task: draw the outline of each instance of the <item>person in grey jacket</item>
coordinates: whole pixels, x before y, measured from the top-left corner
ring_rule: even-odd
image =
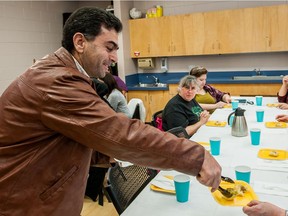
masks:
[[[122,91],[117,84],[116,80],[115,79],[112,74],[108,73],[107,72],[104,78],[102,78],[103,82],[107,85],[108,89],[108,91],[105,97],[113,109],[114,110],[118,113],[122,113],[126,115],[128,118],[132,118],[132,114],[128,108],[126,99],[122,92]]]
[[[0,101],[0,215],[7,216],[30,215],[61,216],[65,215],[74,216],[79,216],[83,205],[83,200],[92,150],[98,151],[96,159],[98,164],[109,163],[110,158],[115,158],[144,166],[163,169],[173,169],[196,177],[201,184],[212,187],[212,191],[216,190],[221,180],[221,168],[214,158],[201,145],[186,139],[180,139],[171,134],[162,132],[157,129],[138,120],[131,120],[122,114],[118,114],[97,95],[91,77],[100,78],[104,76],[112,62],[117,62],[118,34],[122,29],[122,25],[119,19],[109,12],[93,7],[84,7],[75,11],[66,21],[63,31],[62,47],[53,53],[37,61],[21,75],[14,80],[2,94]]]

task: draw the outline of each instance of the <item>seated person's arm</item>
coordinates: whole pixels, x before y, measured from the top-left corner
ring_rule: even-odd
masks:
[[[287,75],[283,77],[282,84],[280,88],[278,94],[277,92],[278,102],[282,102],[286,103],[287,99],[288,91],[288,75]]]
[[[232,100],[229,94],[225,93],[222,97],[222,101],[226,102],[227,103],[231,103]]]
[[[279,103],[278,108],[283,109],[288,109],[288,104],[286,103]]]
[[[276,117],[275,117],[277,121],[282,122],[288,122],[288,115],[282,114],[278,114],[280,115],[276,115]]]
[[[279,90],[279,96],[285,96],[287,94],[288,86],[288,75],[284,76],[282,80],[282,84]]]
[[[215,98],[217,102],[222,101],[228,103],[232,102],[231,101],[231,98],[229,93],[226,93],[221,91],[217,89],[212,86],[208,85],[205,86],[205,91],[209,92],[210,95]]]
[[[222,108],[228,103],[222,102],[224,101],[220,101],[214,104],[205,104],[199,103],[199,104],[203,109],[204,110],[213,110],[218,108]]]
[[[188,133],[189,136],[191,136],[196,133],[199,128],[208,121],[208,120],[210,116],[209,111],[208,113],[205,109],[200,115],[200,120],[194,124],[193,125],[189,125],[185,128],[187,133]]]

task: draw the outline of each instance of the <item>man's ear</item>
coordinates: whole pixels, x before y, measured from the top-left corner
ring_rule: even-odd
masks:
[[[85,44],[87,41],[83,34],[78,32],[74,34],[73,38],[73,42],[75,50],[79,53],[83,53],[83,52],[85,45]]]

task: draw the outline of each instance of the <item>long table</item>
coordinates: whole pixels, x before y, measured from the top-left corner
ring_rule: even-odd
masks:
[[[257,157],[258,149],[265,148],[270,148],[288,150],[288,128],[278,129],[265,128],[264,122],[268,121],[275,121],[275,115],[281,113],[288,114],[288,110],[283,110],[273,107],[267,107],[266,103],[277,103],[276,98],[264,98],[262,107],[246,104],[239,104],[240,107],[246,110],[244,114],[249,128],[261,128],[261,142],[259,146],[252,146],[250,143],[250,136],[242,137],[235,137],[231,135],[231,128],[228,124],[224,127],[209,127],[204,124],[190,140],[201,142],[209,142],[209,137],[216,136],[221,137],[221,152],[219,156],[214,156],[222,167],[222,174],[235,179],[234,167],[237,165],[246,165],[252,168],[250,185],[254,190],[260,200],[270,202],[286,209],[288,208],[288,160],[284,161],[278,161],[264,160]],[[223,206],[215,201],[208,188],[200,184],[195,178],[191,176],[191,184],[189,197],[189,201],[185,203],[177,203],[175,195],[171,194],[152,191],[149,184],[122,214],[124,216],[145,216],[149,215],[166,216],[172,216],[179,215],[184,216],[189,215],[202,216],[227,216],[225,215],[241,216],[245,215],[242,211],[242,207],[236,206]],[[231,107],[223,109],[217,109],[210,118],[210,120],[227,121],[228,116],[232,111]],[[256,109],[264,109],[265,113],[264,121],[261,123],[256,122]],[[263,184],[277,184],[274,191],[259,187]],[[175,175],[180,173],[174,171],[162,171],[157,175]],[[282,186],[282,190],[278,191],[277,185]],[[254,101],[254,97],[246,99]]]

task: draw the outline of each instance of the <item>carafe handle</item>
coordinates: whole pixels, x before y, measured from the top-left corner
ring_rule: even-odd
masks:
[[[227,120],[227,121],[229,125],[230,119],[230,118],[234,113],[235,115],[235,110],[234,112],[230,113]]]

